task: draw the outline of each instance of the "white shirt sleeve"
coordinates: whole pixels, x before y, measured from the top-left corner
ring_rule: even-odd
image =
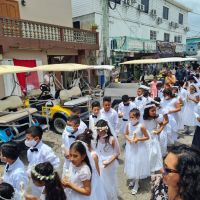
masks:
[[[49,147],[48,150],[43,152],[44,162],[45,162],[49,161],[53,166],[55,169],[58,169],[60,165],[60,160],[55,154],[53,150]]]

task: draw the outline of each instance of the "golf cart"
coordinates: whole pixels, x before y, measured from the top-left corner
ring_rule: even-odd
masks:
[[[90,95],[83,96],[83,91],[80,89],[79,84],[73,82],[70,89],[61,89],[58,93],[58,98],[54,98],[51,94],[51,91],[49,86],[43,83],[40,87],[41,92],[40,92],[39,96],[33,95],[33,90],[31,94],[30,93],[26,104],[32,108],[37,108],[38,113],[34,115],[38,120],[38,121],[46,119],[48,125],[49,121],[53,128],[58,134],[62,134],[64,129],[66,125],[66,121],[71,114],[71,109],[75,106],[79,106],[81,109],[81,120],[87,121],[89,116],[89,112],[88,110],[91,98]],[[41,72],[73,72],[77,77],[81,77],[81,71],[90,69],[91,67],[86,65],[76,64],[72,64],[69,63],[65,64],[55,64],[39,66],[32,69],[35,71]]]
[[[25,131],[28,127],[33,126],[37,126],[39,125],[37,121],[33,116],[37,111],[37,109],[33,108],[25,108],[24,104],[22,100],[19,96],[15,96],[11,94],[11,96],[9,96],[5,97],[0,100],[0,144],[7,142],[12,140],[18,143],[23,143],[25,138]],[[0,75],[13,74],[24,72],[27,72],[32,71],[28,68],[18,66],[4,65],[0,65]]]

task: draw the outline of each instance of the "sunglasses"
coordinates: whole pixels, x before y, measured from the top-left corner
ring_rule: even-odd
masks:
[[[178,173],[178,171],[173,169],[167,168],[169,167],[164,166],[163,169],[163,173],[164,171],[163,175],[168,175],[170,173]]]

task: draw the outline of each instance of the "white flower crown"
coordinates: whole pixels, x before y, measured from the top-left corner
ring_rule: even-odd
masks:
[[[47,176],[41,175],[40,173],[36,172],[35,167],[33,167],[33,169],[31,171],[32,174],[37,178],[42,181],[43,180],[53,180],[55,176],[55,172],[53,170],[53,173],[51,175]]]

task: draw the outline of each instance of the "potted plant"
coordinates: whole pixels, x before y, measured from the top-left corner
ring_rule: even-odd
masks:
[[[92,23],[94,24],[91,24],[91,30],[95,32],[96,32],[97,28],[98,30],[98,25],[96,23]]]

